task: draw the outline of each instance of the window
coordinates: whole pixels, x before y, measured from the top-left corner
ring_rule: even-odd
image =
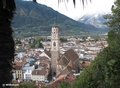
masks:
[[[53,46],[56,46],[56,43],[54,41]]]
[[[28,70],[28,73],[30,73],[30,70]]]

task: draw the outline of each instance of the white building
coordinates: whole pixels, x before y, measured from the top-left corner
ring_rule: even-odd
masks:
[[[32,75],[32,71],[36,68],[35,67],[33,64],[31,67],[29,63],[25,64],[25,65],[22,69],[23,75],[23,79],[26,80],[31,80]]]
[[[47,79],[47,71],[46,70],[42,70],[36,69],[38,70],[33,70],[32,73],[32,80],[35,81],[46,81]]]

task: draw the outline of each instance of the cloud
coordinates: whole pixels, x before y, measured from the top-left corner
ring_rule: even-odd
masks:
[[[81,16],[87,13],[93,13],[97,11],[101,11],[110,12],[111,7],[114,1],[115,0],[92,0],[91,4],[89,1],[87,5],[86,3],[84,9],[83,6],[81,2],[79,1],[81,0],[76,0],[76,4],[75,9],[72,1],[73,0],[69,0],[68,4],[67,2],[62,2],[58,4],[58,0],[38,0],[38,3],[40,3],[48,6],[53,8],[53,9],[58,11],[63,14],[71,18],[76,19],[80,18]]]

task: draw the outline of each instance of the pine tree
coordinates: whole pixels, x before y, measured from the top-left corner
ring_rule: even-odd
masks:
[[[111,12],[112,10],[112,14],[110,14],[103,16],[104,18],[108,20],[105,24],[109,27],[110,27],[110,30],[114,30],[114,31],[118,32],[120,28],[120,0],[116,0],[114,3],[114,5],[112,5]]]

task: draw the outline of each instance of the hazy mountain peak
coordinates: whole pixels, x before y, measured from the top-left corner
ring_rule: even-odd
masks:
[[[106,25],[102,24],[106,21],[103,17],[103,15],[108,14],[111,12],[98,11],[94,13],[89,13],[82,16],[78,21],[79,22],[81,22],[87,24],[92,25],[98,28],[102,28],[102,29],[106,27]]]

